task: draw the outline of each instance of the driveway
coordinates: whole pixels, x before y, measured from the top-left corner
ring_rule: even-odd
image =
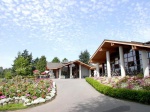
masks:
[[[56,98],[52,101],[48,103],[35,107],[23,110],[19,110],[16,112],[150,112],[150,106],[132,102],[115,99],[101,94],[94,89],[83,79],[54,79],[57,85],[57,94]]]

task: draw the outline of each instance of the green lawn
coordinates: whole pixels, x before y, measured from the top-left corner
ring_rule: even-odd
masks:
[[[18,104],[10,104],[2,106],[0,106],[0,111],[10,110],[14,110],[23,109],[27,107],[20,103]]]

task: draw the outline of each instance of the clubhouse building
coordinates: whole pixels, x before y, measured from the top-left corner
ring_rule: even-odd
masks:
[[[141,42],[136,42],[132,41],[130,42],[122,41],[108,40],[104,40],[95,52],[91,58],[89,62],[92,63],[96,64],[96,70],[99,74],[97,75],[102,76],[109,76],[107,77],[116,76],[121,76],[123,77],[127,75],[132,76],[139,74],[143,74],[145,78],[146,77],[150,76],[150,41],[148,42],[143,43]]]
[[[50,78],[57,78],[61,79],[74,78],[81,78],[79,79],[84,78],[90,76],[92,73],[93,75],[93,72],[95,68],[96,67],[93,67],[82,62],[78,60],[74,60],[76,61],[72,61],[67,63],[54,63],[48,62],[47,65],[47,71],[49,71]]]

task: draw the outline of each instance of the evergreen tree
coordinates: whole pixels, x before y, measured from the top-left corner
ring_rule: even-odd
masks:
[[[60,63],[60,61],[58,57],[53,57],[55,58],[51,61],[54,63]]]
[[[32,54],[29,54],[27,50],[24,50],[23,53],[19,52],[17,57],[15,58],[14,63],[12,66],[13,66],[12,69],[13,73],[15,73],[19,75],[29,75],[33,74],[32,71]]]
[[[4,77],[3,76],[3,67],[0,67],[0,78]]]
[[[36,68],[38,70],[41,72],[44,72],[46,68],[47,63],[46,58],[45,56],[41,56],[41,57],[37,63]]]
[[[32,71],[36,70],[37,67],[36,67],[39,60],[38,56],[37,58],[32,61]]]
[[[28,63],[27,59],[23,58],[25,57],[20,56],[14,61],[14,65],[15,71],[17,74],[18,75],[29,75],[28,72]]]
[[[84,63],[87,64],[88,64],[89,58],[90,60],[90,55],[88,51],[86,49],[83,53],[81,50],[81,54],[79,56],[79,60]]]
[[[62,61],[63,63],[67,63],[68,61],[67,57],[66,59],[65,57]]]

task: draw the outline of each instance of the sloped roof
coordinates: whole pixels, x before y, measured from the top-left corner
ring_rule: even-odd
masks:
[[[126,49],[141,50],[145,50],[150,51],[150,46],[149,42],[144,43],[140,42],[131,41],[131,42],[122,41],[110,40],[104,40],[102,43],[95,52],[92,56],[89,62],[96,63],[94,62],[104,63],[106,59],[106,51],[109,51],[110,53],[110,54],[118,51],[118,47],[120,46],[124,46],[122,47]]]
[[[74,60],[76,61],[72,61],[65,65],[65,66],[67,65],[76,64],[74,63],[80,64],[85,67],[89,69],[91,68],[91,66],[82,62],[78,60]]]
[[[47,65],[47,69],[55,69],[62,68],[60,67],[66,64],[61,63],[56,63],[48,62]]]
[[[74,64],[78,63],[76,64],[81,64],[83,66],[89,69],[93,69],[95,68],[82,62],[78,60],[74,60],[76,61],[71,61],[67,63],[56,63],[48,62],[47,65],[47,69],[58,69],[68,65]]]

